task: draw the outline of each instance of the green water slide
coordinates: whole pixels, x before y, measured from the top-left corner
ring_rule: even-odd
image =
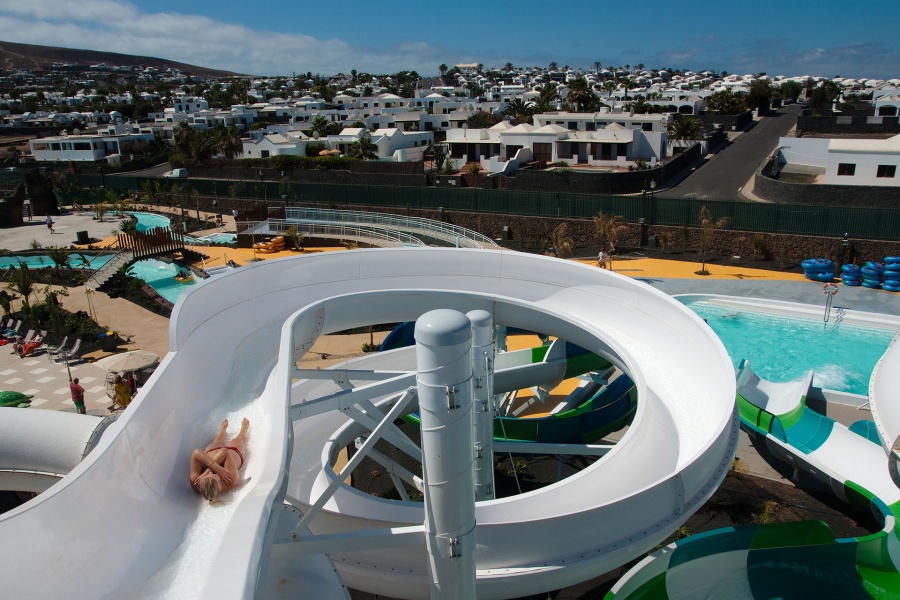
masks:
[[[629,424],[633,418],[637,403],[637,393],[633,382],[624,372],[611,381],[600,385],[594,384],[589,388],[588,397],[573,407],[544,417],[520,418],[513,416],[499,416],[494,419],[494,440],[577,444],[592,443]],[[564,361],[564,368],[559,378],[563,380],[583,375],[611,370],[612,364],[600,356],[571,344],[565,344],[564,357],[554,359],[551,355],[551,345],[544,345],[515,352],[520,366],[535,365],[555,360]],[[405,416],[406,421],[417,425],[419,421],[417,412]],[[580,388],[572,394],[585,394],[584,390]]]
[[[738,401],[742,428],[768,445],[776,456],[787,456],[791,463],[829,485],[839,497],[859,507],[870,509],[884,525],[880,531],[868,536],[837,539],[827,525],[819,521],[757,525],[720,529],[685,538],[647,557],[618,581],[605,599],[751,598],[755,599],[794,598],[900,599],[900,534],[894,525],[900,513],[900,492],[889,477],[886,456],[877,439],[873,439],[871,422],[861,421],[848,428],[808,408],[805,400],[812,374],[797,382],[778,384],[759,379],[744,360],[738,374]]]

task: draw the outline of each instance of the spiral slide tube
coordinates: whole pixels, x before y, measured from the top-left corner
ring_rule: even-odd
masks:
[[[5,593],[23,597],[251,598],[284,596],[283,583],[298,598],[346,597],[327,557],[291,547],[292,534],[309,539],[288,499],[307,510],[334,475],[327,449],[356,437],[342,410],[304,416],[308,388],[330,393],[343,388],[328,380],[291,382],[295,361],[317,336],[363,324],[412,320],[431,309],[487,310],[496,322],[522,327],[534,326],[592,351],[629,373],[641,400],[629,431],[611,451],[581,473],[538,491],[477,504],[477,590],[480,598],[516,597],[590,578],[642,554],[673,531],[714,492],[731,463],[737,436],[734,381],[728,356],[717,339],[690,310],[650,287],[610,272],[548,258],[500,251],[416,248],[332,253],[267,261],[195,285],[176,306],[170,325],[170,351],[128,411],[106,431],[96,448],[56,485],[32,501],[0,517],[0,545],[13,549],[0,564]],[[390,548],[333,551],[330,556],[348,585],[403,597],[424,597],[428,587],[423,543],[386,543]],[[242,487],[209,507],[187,485],[189,451],[207,444],[224,416],[235,431],[242,416],[251,419],[251,438]],[[342,485],[308,526],[314,534],[423,524],[422,503],[384,501]]]
[[[640,562],[616,583],[606,600],[630,598],[652,599],[707,598],[761,599],[766,598],[900,598],[900,538],[895,524],[900,511],[900,491],[891,480],[883,450],[870,431],[871,422],[861,420],[848,428],[806,407],[805,398],[813,372],[798,382],[774,383],[759,379],[744,360],[738,375],[738,397],[742,427],[752,435],[761,438],[774,455],[809,473],[830,487],[841,499],[872,510],[884,523],[883,530],[869,536],[836,540],[831,530],[823,522],[797,522],[721,529],[692,536],[671,545]]]

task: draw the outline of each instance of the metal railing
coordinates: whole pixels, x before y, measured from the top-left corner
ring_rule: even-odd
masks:
[[[425,246],[424,242],[416,237],[400,231],[392,230],[383,230],[370,227],[349,224],[341,225],[322,223],[299,222],[295,220],[283,219],[270,219],[260,223],[257,227],[244,231],[244,234],[257,235],[275,235],[288,229],[294,227],[308,237],[312,237],[350,241],[381,247],[388,247]]]
[[[475,248],[496,248],[497,244],[490,238],[474,231],[438,221],[415,217],[402,217],[395,215],[357,211],[346,211],[327,209],[303,208],[285,208],[287,221],[307,222],[319,224],[350,224],[418,235],[458,247]]]

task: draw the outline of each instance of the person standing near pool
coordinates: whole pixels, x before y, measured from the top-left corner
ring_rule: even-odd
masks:
[[[51,235],[55,233],[54,228],[54,223],[50,214],[48,213],[46,217],[45,221],[49,230],[50,230]]]
[[[76,410],[79,414],[86,415],[84,396],[85,390],[79,383],[79,378],[75,378],[70,384],[70,388],[72,400],[75,405]]]

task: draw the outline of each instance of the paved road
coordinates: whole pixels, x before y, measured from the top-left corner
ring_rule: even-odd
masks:
[[[693,195],[698,198],[727,199],[744,200],[739,191],[750,179],[758,167],[771,153],[777,146],[779,137],[786,135],[795,124],[800,108],[796,104],[782,108],[757,122],[750,130],[743,133],[730,142],[674,187],[661,195],[672,198]]]

